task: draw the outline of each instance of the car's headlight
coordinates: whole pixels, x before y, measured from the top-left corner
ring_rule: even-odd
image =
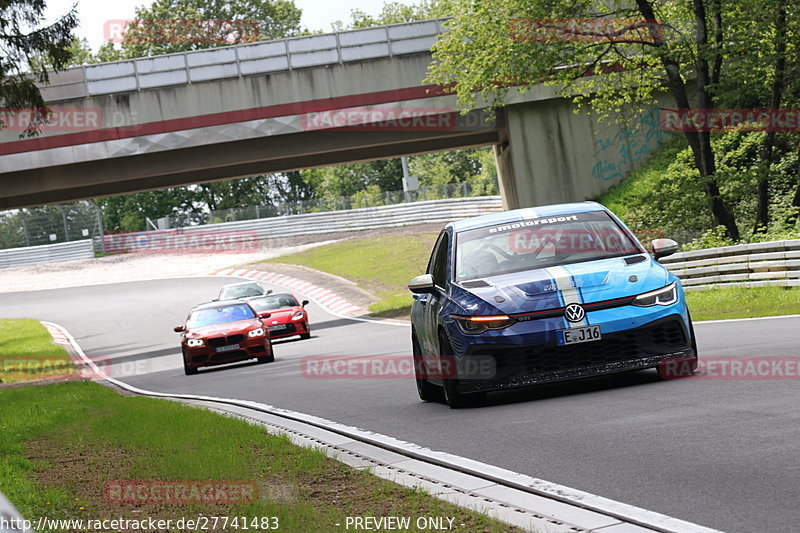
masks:
[[[187,346],[192,347],[197,347],[202,346],[204,345],[204,341],[202,339],[198,339],[192,338],[194,339],[188,339],[186,342]]]
[[[505,315],[475,316],[470,316],[450,315],[459,325],[464,332],[468,334],[476,334],[481,333],[490,329],[502,329],[513,324],[517,321]]]
[[[294,320],[299,320],[303,318],[304,316],[304,312],[302,311],[298,311],[297,314],[296,312],[292,318]]]
[[[674,304],[677,300],[677,282],[673,282],[673,283],[663,288],[648,292],[637,296],[632,303],[632,305],[643,307],[648,307],[656,305],[660,305],[664,306]]]
[[[265,328],[258,328],[248,332],[248,337],[251,337],[249,338],[264,336],[266,332]]]

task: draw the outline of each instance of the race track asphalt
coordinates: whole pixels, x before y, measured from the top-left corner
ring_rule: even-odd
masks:
[[[133,385],[156,391],[200,394],[257,401],[318,416],[484,462],[725,531],[740,532],[800,531],[800,417],[798,380],[712,380],[695,378],[660,382],[651,370],[538,387],[530,390],[491,395],[486,407],[453,411],[443,404],[419,402],[412,379],[311,379],[300,374],[303,356],[410,355],[409,327],[336,318],[311,303],[312,336],[309,340],[275,340],[276,362],[268,365],[236,364],[185,377],[181,366],[178,337],[171,328],[183,322],[191,305],[213,298],[221,285],[232,280],[223,278],[182,278],[29,292],[0,294],[0,317],[26,317],[52,321],[69,329],[88,356],[110,358],[111,375]],[[799,318],[696,324],[701,357],[798,356]]]

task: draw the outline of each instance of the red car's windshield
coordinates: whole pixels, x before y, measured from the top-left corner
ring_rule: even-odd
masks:
[[[249,300],[248,303],[258,312],[290,307],[299,306],[299,305],[295,297],[289,294],[278,294]]]
[[[188,328],[193,328],[206,326],[255,318],[255,314],[251,308],[245,304],[237,304],[228,306],[202,309],[192,312],[186,324]]]

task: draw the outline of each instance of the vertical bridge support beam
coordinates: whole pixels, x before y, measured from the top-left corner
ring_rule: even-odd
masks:
[[[558,203],[583,201],[601,194],[637,167],[672,134],[659,129],[659,109],[655,106],[644,114],[629,121],[629,126],[621,125],[612,118],[600,123],[585,109],[579,114],[574,113],[574,104],[569,100],[558,98],[532,102],[509,105],[497,111],[501,142],[494,149],[501,192],[505,208],[510,209]]]

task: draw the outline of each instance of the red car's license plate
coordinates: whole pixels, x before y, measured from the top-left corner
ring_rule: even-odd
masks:
[[[235,344],[231,345],[218,347],[216,349],[217,354],[218,353],[231,351],[240,349],[240,344]]]

